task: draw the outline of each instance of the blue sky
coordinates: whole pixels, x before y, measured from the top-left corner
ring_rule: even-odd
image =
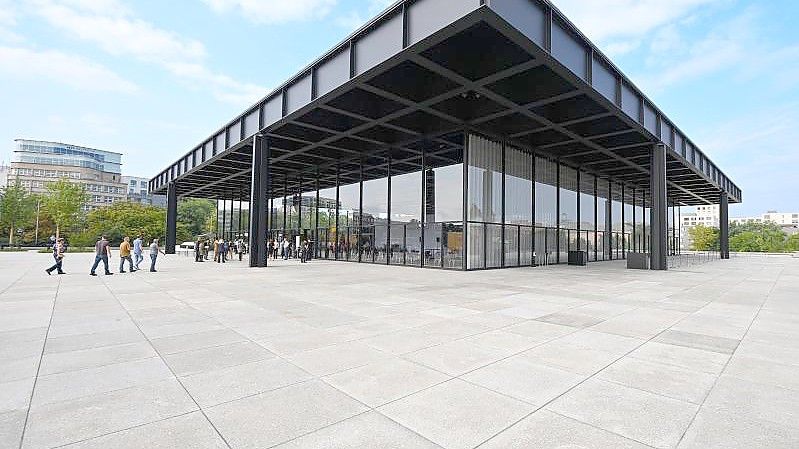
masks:
[[[15,137],[64,141],[124,153],[124,173],[150,177],[336,43],[392,1],[386,0],[71,0],[0,0],[0,115],[0,160],[8,162]],[[758,214],[768,209],[799,211],[795,186],[799,164],[799,33],[796,29],[799,1],[689,0],[555,0],[555,4],[666,112],[744,191],[745,204],[733,207],[732,216]]]

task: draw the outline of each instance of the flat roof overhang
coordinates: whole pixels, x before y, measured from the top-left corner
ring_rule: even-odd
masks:
[[[477,1],[407,0],[394,5],[339,46],[245,112],[150,181],[151,192],[165,194],[168,183],[175,180],[178,196],[249,200],[253,134],[267,135],[271,150],[271,198],[313,189],[335,187],[337,176],[341,184],[386,176],[387,154],[391,154],[393,175],[416,170],[424,147],[429,165],[448,165],[462,142],[452,136],[465,130],[508,141],[511,145],[626,185],[649,189],[650,148],[657,143],[667,144],[667,177],[669,200],[676,205],[716,204],[723,190],[734,204],[742,200],[741,191],[588,41],[552,5],[534,0],[494,0],[485,5]]]

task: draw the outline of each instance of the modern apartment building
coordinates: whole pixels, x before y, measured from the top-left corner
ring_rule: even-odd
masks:
[[[33,193],[45,193],[47,184],[62,178],[85,185],[86,189],[90,196],[90,200],[84,206],[85,211],[126,200],[127,191],[121,176],[122,154],[74,145],[55,142],[21,139],[16,139],[7,182],[14,182],[19,179],[23,187],[27,188]]]

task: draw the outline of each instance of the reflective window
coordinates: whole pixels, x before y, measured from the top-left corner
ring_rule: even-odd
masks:
[[[532,155],[513,148],[507,147],[505,155],[505,168],[506,172],[505,181],[505,223],[531,225],[533,221],[532,206],[532,188],[533,178]]]
[[[557,190],[556,186],[557,178],[557,163],[540,157],[536,157],[535,168],[535,221],[537,226],[554,227],[557,225]]]
[[[560,205],[560,227],[563,229],[577,229],[577,172],[575,169],[561,165],[560,168],[560,187],[559,191]]]
[[[362,222],[360,228],[361,261],[366,262],[386,263],[386,251],[388,226],[388,196],[387,157],[370,157],[367,165],[372,168],[364,172],[364,178],[369,180],[363,181],[363,205]]]
[[[421,247],[421,223],[422,185],[421,158],[392,162],[391,199],[390,263],[402,265],[419,265],[421,261],[420,251]]]
[[[340,208],[338,214],[338,250],[337,258],[347,260],[358,260],[358,234],[360,203],[360,183],[351,183],[339,187],[339,196]]]

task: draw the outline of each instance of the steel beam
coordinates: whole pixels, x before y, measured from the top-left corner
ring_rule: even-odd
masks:
[[[175,181],[168,184],[167,195],[166,234],[165,244],[165,254],[175,254],[177,242],[176,241],[177,215],[177,187]]]
[[[267,212],[270,182],[269,167],[269,143],[266,137],[257,134],[253,140],[253,164],[250,201],[250,225],[249,236],[250,258],[250,267],[267,267]]]
[[[650,188],[651,195],[650,224],[650,269],[655,270],[666,270],[667,266],[668,210],[666,180],[666,155],[667,149],[664,144],[657,144],[652,147],[651,153]]]
[[[728,207],[729,201],[728,194],[724,191],[720,191],[719,214],[720,240],[720,255],[721,259],[730,259],[729,248],[729,216]]]

